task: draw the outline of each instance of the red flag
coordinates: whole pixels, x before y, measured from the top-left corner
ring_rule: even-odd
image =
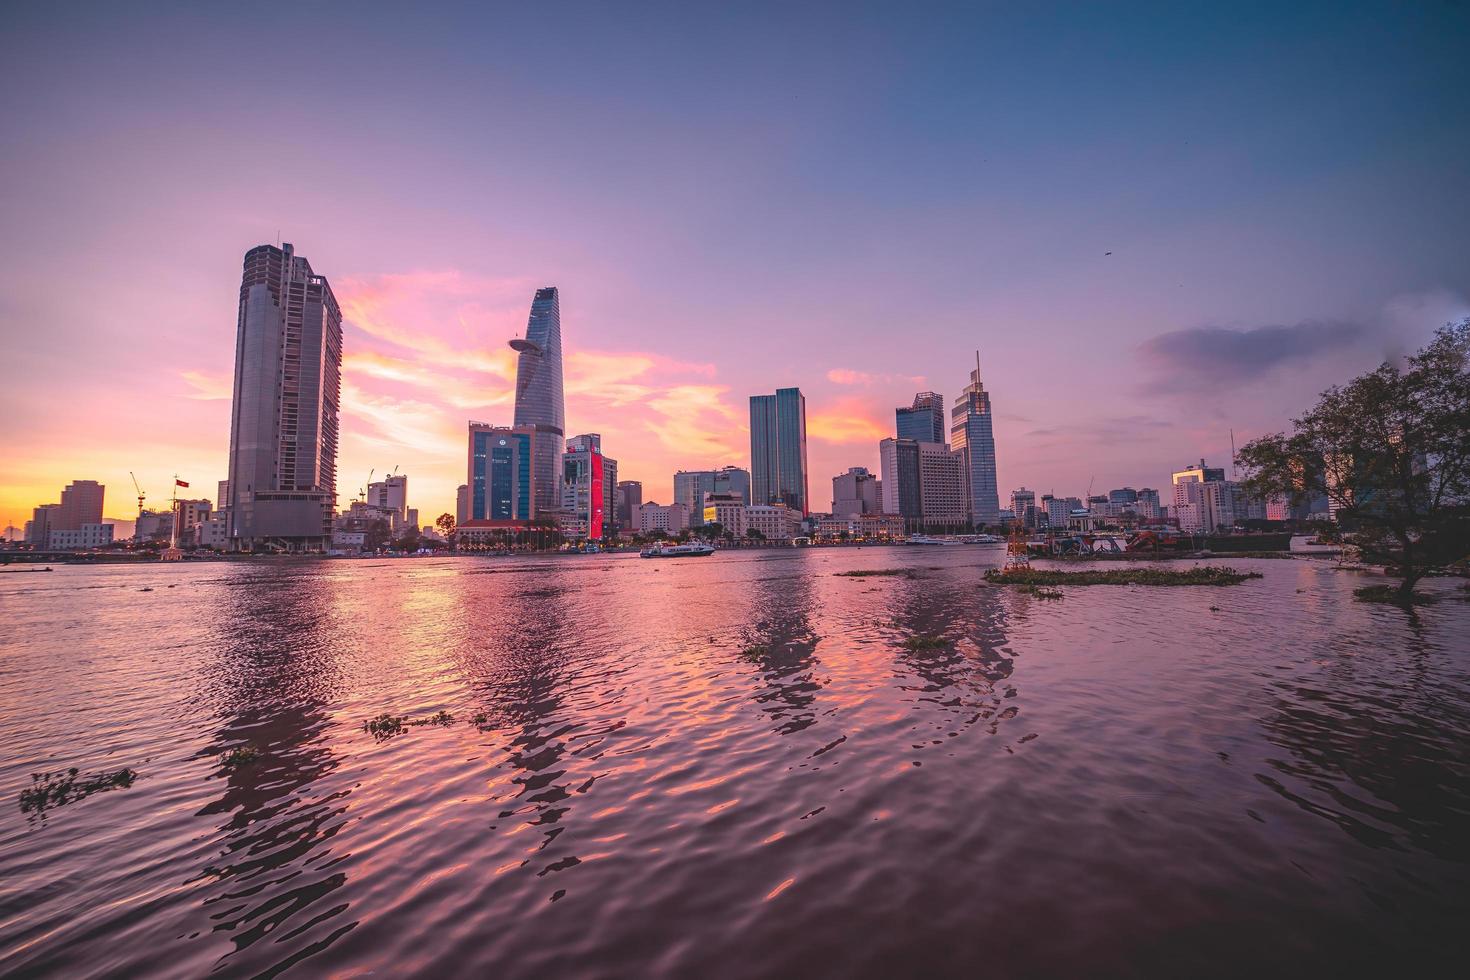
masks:
[[[177,477],[175,482],[176,486],[185,488],[189,487],[189,483],[185,481],[179,480],[178,481]]]

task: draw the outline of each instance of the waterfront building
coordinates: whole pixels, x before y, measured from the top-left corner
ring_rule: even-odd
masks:
[[[759,395],[750,397],[751,471],[751,500],[753,504],[764,505],[778,503],[794,508],[804,515],[809,511],[805,400],[799,388],[777,389],[773,395]]]
[[[891,438],[882,440],[879,445],[880,460],[882,512],[901,516],[912,530],[919,530],[922,524],[919,453],[919,444],[916,440]]]
[[[545,433],[531,424],[503,427],[471,421],[468,425],[468,471],[465,518],[457,523],[488,520],[530,521],[539,514],[536,502],[545,495],[538,494],[534,455],[538,437]]]
[[[1014,520],[1020,520],[1029,528],[1034,528],[1036,496],[1035,491],[1022,487],[1010,493],[1010,507]]]
[[[215,515],[227,518],[228,514],[227,506],[229,498],[229,482],[228,479],[217,481],[217,489]],[[226,522],[226,534],[228,531],[228,525]]]
[[[702,520],[705,496],[712,493],[735,493],[740,495],[745,504],[751,503],[751,473],[737,466],[726,466],[717,470],[677,471],[674,476],[674,500],[688,507],[693,521],[697,524]]]
[[[1056,497],[1049,495],[1043,497],[1048,520],[1048,526],[1055,528],[1066,528],[1071,514],[1075,511],[1084,509],[1081,499],[1075,496],[1063,497]]]
[[[615,503],[617,518],[617,526],[619,530],[636,528],[638,508],[642,505],[642,485],[640,481],[621,481],[616,484],[616,496]]]
[[[916,393],[912,406],[896,408],[896,436],[922,442],[947,444],[944,402],[942,396],[932,391]]]
[[[706,525],[713,523],[719,524],[723,530],[739,537],[744,536],[747,527],[745,510],[748,504],[738,492],[716,492],[705,495],[702,523]]]
[[[59,530],[59,523],[52,520],[60,508],[60,504],[52,503],[41,505],[33,509],[32,519],[25,524],[25,543],[40,548],[46,548],[49,544],[50,534],[54,523]]]
[[[174,525],[172,512],[164,510],[145,510],[138,514],[134,527],[134,542],[140,544],[152,541],[168,541]]]
[[[570,438],[562,458],[562,495],[561,499],[562,523],[567,536],[576,539],[601,540],[608,535],[612,501],[612,484],[608,480],[608,468],[612,469],[612,478],[615,482],[616,462],[603,456],[599,434],[591,433]]]
[[[752,505],[745,508],[746,536],[753,530],[766,540],[777,541],[789,541],[800,534],[803,515],[794,508],[779,504],[773,505]]]
[[[62,490],[58,508],[51,516],[51,529],[56,530],[76,530],[88,525],[100,524],[103,519],[104,486],[93,480],[75,480]]]
[[[77,528],[54,528],[50,530],[46,546],[53,550],[82,550],[110,546],[113,542],[114,525],[97,522],[84,524]]]
[[[976,527],[998,523],[999,516],[996,453],[993,431],[991,401],[982,384],[977,351],[975,369],[971,373],[970,382],[956,401],[951,418],[950,442],[961,459],[967,486],[969,516]]]
[[[963,529],[970,521],[965,464],[961,454],[951,450],[947,445],[921,442],[918,446],[919,456],[920,509],[923,526],[928,529],[955,530]],[[989,523],[995,523],[999,519],[998,506]]]
[[[1172,474],[1173,494],[1172,507],[1181,531],[1194,533],[1211,532],[1221,527],[1229,528],[1236,523],[1235,494],[1232,484],[1226,482],[1224,468],[1207,467],[1203,458],[1197,466],[1193,465]]]
[[[211,501],[204,499],[181,499],[173,502],[173,510],[171,526],[173,539],[179,542],[194,543],[196,526],[210,518],[212,511]]]
[[[395,514],[392,524],[395,533],[405,527],[413,527],[415,523],[407,520],[407,475],[394,475],[368,485],[366,494],[367,502]]]
[[[193,537],[195,546],[212,550],[224,550],[228,545],[228,530],[226,517],[217,512],[194,527]],[[334,539],[336,533],[334,529]]]
[[[562,351],[558,288],[542,287],[534,295],[525,336],[510,340],[510,347],[518,352],[514,413],[514,427],[535,426],[531,455],[531,483],[534,489],[533,514],[555,511],[561,505],[558,474],[565,433]]]
[[[658,530],[670,535],[674,535],[689,529],[689,514],[686,506],[678,503],[663,505],[651,501],[641,505],[638,510],[638,529],[640,533],[648,534]]]
[[[852,467],[845,473],[832,478],[833,491],[832,516],[843,517],[855,514],[878,513],[882,511],[880,480],[865,467]]]
[[[457,488],[456,495],[455,525],[462,524],[468,519],[469,509],[469,487],[466,485],[461,485]]]
[[[843,516],[834,514],[819,517],[815,522],[814,533],[820,538],[831,540],[841,539],[844,533],[852,540],[886,540],[904,537],[907,532],[904,520],[899,514],[865,513]]]
[[[288,550],[319,550],[329,546],[336,501],[336,469],[342,350],[341,314],[330,285],[289,243],[282,246],[260,245],[246,253],[240,291],[231,426],[227,508],[232,550],[250,551],[266,546]]]

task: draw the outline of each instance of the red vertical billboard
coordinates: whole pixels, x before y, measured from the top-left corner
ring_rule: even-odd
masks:
[[[603,485],[603,459],[599,451],[594,450],[589,453],[590,461],[590,479],[588,509],[588,537],[592,540],[601,540],[603,536],[603,502],[604,498]]]

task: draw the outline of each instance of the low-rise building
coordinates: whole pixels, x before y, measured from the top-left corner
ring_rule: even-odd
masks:
[[[651,501],[638,507],[638,528],[640,533],[648,534],[658,530],[670,535],[677,534],[689,528],[689,510],[683,503],[663,505]]]
[[[89,523],[75,529],[54,529],[49,532],[48,547],[54,550],[82,550],[110,546],[113,542],[113,524]]]
[[[718,523],[722,529],[739,537],[744,535],[747,527],[745,514],[746,504],[739,492],[714,492],[704,494],[703,524]]]
[[[779,541],[789,541],[800,534],[802,517],[800,512],[786,505],[755,505],[745,508],[746,536],[753,530],[766,540]]]

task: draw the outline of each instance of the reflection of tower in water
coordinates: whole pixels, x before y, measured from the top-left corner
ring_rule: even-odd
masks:
[[[221,815],[219,855],[201,872],[207,882],[203,904],[217,931],[227,932],[240,970],[256,974],[284,964],[306,949],[325,949],[357,924],[344,916],[350,905],[334,894],[346,884],[346,875],[333,858],[332,839],[347,822],[345,801],[350,789],[333,787],[330,778],[339,765],[323,736],[330,723],[323,705],[333,696],[339,671],[320,635],[321,607],[328,599],[318,581],[244,583],[228,593],[234,601],[219,608],[219,622],[228,627],[200,697],[224,719],[205,753],[216,761],[221,796],[200,810],[198,816]],[[268,936],[273,940],[245,953]]]
[[[811,575],[804,573],[789,577],[762,578],[752,583],[752,622],[742,633],[743,657],[760,669],[763,686],[753,698],[771,718],[780,734],[791,734],[810,727],[816,720],[815,703],[817,693],[824,687],[814,676],[819,661],[814,651],[819,640],[811,625],[814,597]]]
[[[981,723],[989,734],[998,734],[1001,723],[1017,715],[1017,689],[1010,681],[1015,666],[1006,631],[1006,608],[998,589],[966,591],[927,575],[911,582],[905,581],[895,597],[896,613],[889,627],[895,630],[900,672],[897,687],[912,699],[915,709],[933,716],[934,744]]]

